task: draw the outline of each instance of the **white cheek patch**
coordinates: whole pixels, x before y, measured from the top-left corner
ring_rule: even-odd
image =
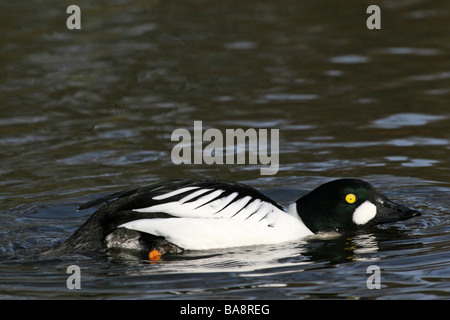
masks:
[[[357,207],[353,214],[353,222],[358,225],[362,225],[365,224],[375,217],[377,211],[375,205],[368,201],[366,201]]]

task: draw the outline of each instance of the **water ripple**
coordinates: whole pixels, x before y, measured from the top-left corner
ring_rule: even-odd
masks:
[[[398,113],[400,114],[395,114],[384,118],[373,121],[370,127],[380,128],[385,129],[395,129],[407,126],[423,126],[435,121],[443,120],[448,118],[445,116],[414,113]]]

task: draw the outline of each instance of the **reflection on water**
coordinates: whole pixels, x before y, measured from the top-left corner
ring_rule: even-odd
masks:
[[[397,114],[391,115],[385,118],[373,121],[372,126],[379,128],[392,129],[396,129],[407,126],[421,126],[426,125],[433,121],[443,120],[447,118],[446,116],[441,116],[424,114],[408,113]]]
[[[371,256],[372,257],[364,258],[365,257],[358,258],[359,255],[363,255],[369,253],[374,253],[378,251],[377,241],[375,236],[370,234],[366,234],[362,235],[359,235],[350,240],[352,245],[349,249],[353,249],[355,255],[354,259],[364,261],[376,261],[380,258]]]
[[[386,299],[449,298],[450,269],[448,247],[449,218],[449,119],[450,69],[448,51],[449,3],[424,1],[384,1],[381,5],[381,30],[368,30],[365,25],[367,4],[344,0],[335,2],[297,1],[283,7],[270,2],[126,1],[91,1],[81,4],[83,29],[68,31],[65,24],[67,5],[55,0],[0,3],[0,51],[0,150],[0,298],[113,298],[144,299],[223,298],[381,298]],[[243,181],[262,190],[278,188],[277,198],[284,204],[334,177],[358,177],[368,180],[393,199],[424,212],[420,218],[353,234],[319,238],[275,247],[253,247],[213,252],[194,252],[154,264],[128,257],[77,254],[53,257],[42,256],[38,252],[68,237],[93,211],[75,212],[77,205],[94,196],[170,178],[203,177]],[[178,128],[191,129],[195,120],[202,121],[205,128],[230,129],[280,129],[280,167],[276,176],[260,176],[260,165],[173,165],[171,133]],[[83,273],[81,295],[66,289],[67,265],[78,264]],[[381,290],[367,290],[367,266],[379,265],[382,273]]]

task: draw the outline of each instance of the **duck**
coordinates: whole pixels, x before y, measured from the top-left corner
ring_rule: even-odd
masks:
[[[144,253],[151,260],[160,260],[163,255],[181,254],[186,250],[209,250],[256,245],[274,245],[305,239],[324,232],[344,232],[360,228],[409,219],[422,214],[418,211],[392,201],[369,183],[361,179],[343,178],[327,182],[317,187],[286,206],[281,205],[253,187],[239,182],[209,179],[183,179],[167,180],[110,194],[87,202],[79,206],[78,210],[100,206],[69,238],[60,245],[58,249],[84,251],[131,250]]]

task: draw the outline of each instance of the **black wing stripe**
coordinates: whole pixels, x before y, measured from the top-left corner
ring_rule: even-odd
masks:
[[[225,201],[226,197],[220,196],[217,197],[196,207],[195,209],[198,209],[206,205],[213,203],[213,202],[218,200]],[[213,213],[215,214],[222,210],[224,208],[220,208],[220,210],[218,210],[215,212]],[[233,200],[230,200],[227,204],[228,206],[228,204],[233,202]]]
[[[226,208],[232,204],[236,201],[236,197],[240,196],[239,195],[237,192],[233,192],[228,194],[221,199],[223,199],[222,201],[228,201],[225,205],[214,213],[214,215],[219,213],[226,209]],[[231,198],[229,199],[227,200],[227,198]]]
[[[249,204],[250,203],[252,202],[252,199],[249,199],[237,212],[230,217],[231,218],[235,217],[237,215],[243,211]],[[246,197],[242,197],[238,200],[242,200]]]
[[[254,211],[250,214],[249,215],[246,219],[246,220],[248,219],[258,212],[264,204],[265,203],[261,201],[260,203]],[[263,219],[259,220],[260,221]]]
[[[211,192],[209,192],[202,197],[198,198],[195,200],[193,201],[197,201],[200,202],[198,206],[194,209],[197,209],[209,204],[219,199],[222,199],[223,197],[222,192],[223,194],[223,190],[214,190]],[[218,193],[218,195],[209,199],[208,200],[208,196],[212,195],[214,193]],[[185,203],[194,202],[192,201],[186,201]],[[204,201],[202,204],[201,201]],[[205,197],[206,199],[206,200],[204,199]]]
[[[223,208],[216,212],[217,213],[219,213],[226,209],[231,205],[235,204],[238,201],[242,199],[246,196],[248,195],[243,195],[239,193],[237,193],[237,196],[225,206]]]
[[[188,194],[190,194],[196,191],[198,191],[199,187],[193,186],[191,187],[187,187],[164,193],[158,195],[153,197],[154,200],[159,200],[157,201],[164,200],[169,201],[166,199],[174,198],[183,197],[183,195]]]
[[[186,201],[184,198],[179,200],[181,200],[181,203],[189,203],[199,201],[203,198],[208,196],[213,193],[219,191],[223,192],[222,191],[218,189],[209,189],[211,190],[205,189],[201,189],[201,191],[206,190],[208,191],[202,192],[202,193],[189,198]]]

